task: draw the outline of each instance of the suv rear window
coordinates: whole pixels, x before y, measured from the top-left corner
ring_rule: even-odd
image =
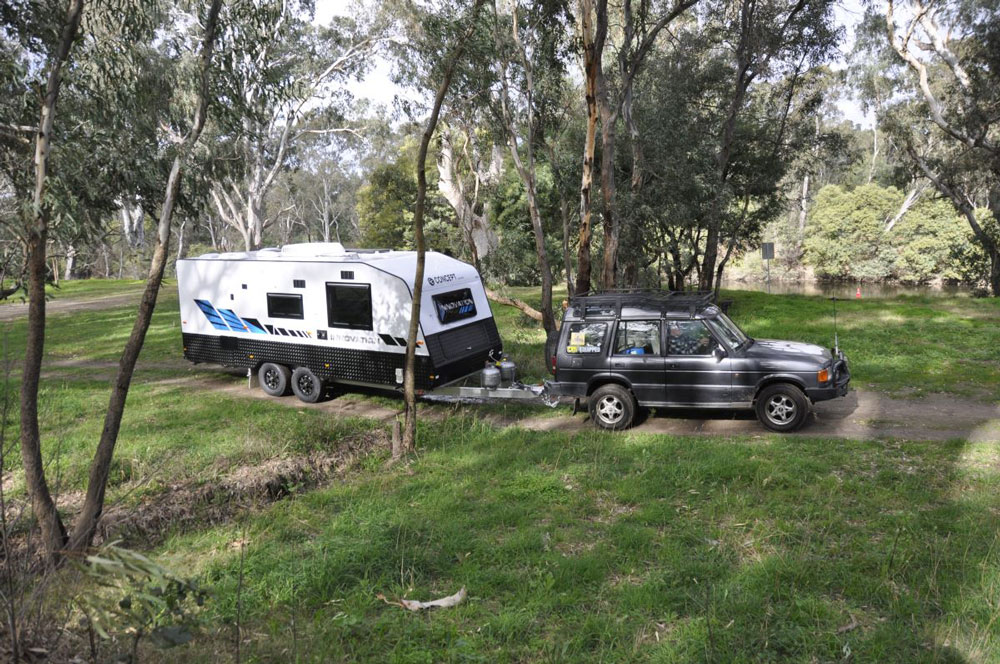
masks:
[[[598,354],[602,352],[607,330],[608,324],[604,322],[594,322],[590,323],[571,323],[564,352],[570,354]]]
[[[658,321],[621,321],[618,325],[614,349],[615,355],[660,355],[660,327]]]

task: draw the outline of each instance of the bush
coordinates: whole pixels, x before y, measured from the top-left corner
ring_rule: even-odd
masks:
[[[817,195],[806,226],[805,258],[820,278],[855,281],[877,281],[890,280],[915,284],[927,283],[936,279],[974,283],[973,274],[979,269],[975,260],[977,248],[966,223],[956,213],[948,202],[925,195],[887,232],[887,223],[897,214],[905,195],[893,187],[883,188],[873,183],[851,190],[835,185],[825,186]]]

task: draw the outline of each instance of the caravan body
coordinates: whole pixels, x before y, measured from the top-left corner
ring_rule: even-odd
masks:
[[[346,250],[338,243],[308,243],[249,252],[209,254],[176,262],[185,358],[191,361],[215,363],[255,371],[267,363],[285,371],[306,368],[323,383],[342,383],[386,387],[401,386],[411,309],[416,252]],[[416,356],[415,381],[418,389],[431,389],[481,369],[491,357],[500,357],[502,346],[480,276],[473,266],[436,252],[427,252]]]

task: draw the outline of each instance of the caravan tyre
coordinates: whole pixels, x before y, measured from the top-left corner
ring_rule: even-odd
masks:
[[[299,367],[292,373],[291,382],[293,392],[301,401],[309,403],[314,403],[318,401],[323,394],[324,388],[322,381],[307,367]]]
[[[291,376],[291,371],[286,367],[282,365],[271,363],[263,363],[258,371],[258,377],[261,388],[269,395],[279,397],[287,395],[289,388]]]

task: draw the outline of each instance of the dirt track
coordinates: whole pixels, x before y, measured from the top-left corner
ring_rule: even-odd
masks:
[[[1000,441],[1000,404],[991,404],[945,395],[935,395],[918,399],[898,399],[873,391],[853,390],[845,398],[816,404],[813,416],[797,436],[862,439],[891,438],[918,440],[966,439],[972,441]],[[760,436],[768,433],[749,412],[686,411],[654,411],[634,428],[636,432],[678,435]],[[369,417],[388,422],[398,416],[399,410],[372,403],[357,395],[343,394],[317,404],[303,404],[293,397],[275,399],[266,395],[259,388],[249,389],[246,378],[217,373],[206,381],[206,387],[214,383],[214,390],[248,398],[270,399],[280,404],[298,408],[318,408],[336,415]],[[585,412],[572,415],[571,404],[565,404],[552,411],[539,405],[537,415],[514,417],[496,413],[496,408],[484,413],[484,418],[494,420],[498,425],[515,426],[531,430],[572,432],[586,430],[593,426]],[[424,411],[434,417],[448,417],[456,408],[475,409],[475,404],[450,405],[428,404]]]
[[[892,438],[919,440],[961,439],[1000,442],[1000,401],[991,403],[950,395],[939,394],[918,398],[896,398],[876,391],[854,390],[845,398],[816,404],[813,417],[797,435],[815,437],[838,437],[855,439]],[[368,417],[388,422],[395,418],[401,409],[387,407],[353,394],[343,394],[318,404],[302,404],[293,397],[273,399],[258,389],[248,389],[246,378],[216,367],[193,366],[179,360],[165,365],[146,365],[148,369],[189,367],[190,377],[163,380],[165,384],[182,382],[189,388],[196,382],[202,389],[248,398],[271,399],[277,404],[299,408],[318,408],[335,415]],[[754,436],[767,433],[750,412],[667,411],[649,414],[634,430],[641,432],[684,435]],[[482,409],[483,417],[503,426],[515,426],[538,431],[582,431],[592,426],[586,413],[572,414],[567,404],[552,412],[540,405],[537,414],[516,417],[498,412],[496,408]],[[50,314],[111,308],[139,302],[140,292],[133,292],[83,300],[53,300],[46,305]],[[455,405],[427,404],[425,414],[433,418],[449,417],[455,408],[476,409],[475,404]],[[0,307],[0,322],[27,314],[26,304],[10,304]],[[59,367],[81,366],[74,362],[56,363],[43,366],[45,374],[59,373]],[[93,369],[106,370],[110,379],[117,364],[109,363],[91,365]],[[140,364],[136,372],[140,378],[144,367]]]
[[[83,311],[93,311],[118,307],[133,304],[137,305],[142,295],[141,291],[123,293],[82,299],[55,299],[46,302],[46,314],[52,314],[69,313]],[[10,321],[28,314],[28,303],[13,302],[0,306],[0,322]]]

